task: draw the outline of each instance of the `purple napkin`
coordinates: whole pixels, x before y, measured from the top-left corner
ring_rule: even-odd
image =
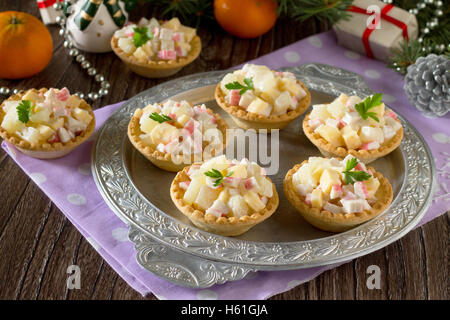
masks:
[[[299,270],[276,272],[262,272],[252,273],[242,280],[214,286],[208,289],[191,289],[178,286],[161,279],[142,268],[136,261],[133,245],[128,239],[128,228],[108,207],[97,190],[90,171],[90,154],[93,138],[68,156],[54,160],[40,160],[27,157],[3,141],[2,146],[8,153],[58,207],[109,264],[136,290],[144,295],[151,292],[161,299],[265,299],[278,293],[289,290],[302,283],[309,281],[326,270],[336,267],[335,265]],[[435,158],[438,177],[438,186],[431,206],[420,224],[428,222],[446,211],[450,210],[450,129],[449,114],[441,118],[429,118],[424,116],[407,102],[403,89],[403,81],[400,75],[385,67],[384,63],[370,59],[338,46],[333,32],[326,32],[303,40],[252,61],[253,63],[264,64],[272,68],[315,62],[330,64],[350,70],[362,75],[373,90],[384,93],[383,100],[413,123],[425,138],[430,147]],[[98,129],[104,122],[122,103],[118,103],[95,111]]]

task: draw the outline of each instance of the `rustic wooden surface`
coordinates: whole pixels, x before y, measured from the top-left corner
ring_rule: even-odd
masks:
[[[21,170],[4,151],[0,149],[0,299],[145,299],[132,289],[99,255],[59,210]],[[383,249],[326,272],[311,281],[284,293],[276,295],[272,299],[449,299],[448,286],[448,265],[449,215],[447,214],[411,232],[400,240]],[[217,28],[213,32],[202,29],[200,33],[204,48],[199,59],[182,70],[177,76],[212,70],[224,69],[268,53],[310,35],[327,29],[326,25],[311,20],[301,24],[281,20],[268,34],[253,40],[240,40],[232,37]],[[54,42],[54,54],[50,64],[40,75],[20,81],[10,81],[0,80],[0,86],[23,88],[56,87],[66,86],[72,91],[83,91],[98,90],[96,83],[70,58],[64,48],[56,26],[49,26]],[[153,81],[134,75],[112,53],[95,55],[90,53],[86,55],[93,64],[111,82],[111,94],[92,105],[96,108],[126,99],[164,80]],[[0,11],[11,10],[25,11],[39,17],[36,2],[32,0],[0,1]],[[66,289],[67,267],[73,264],[79,265],[82,271],[82,285],[80,290],[70,290]],[[378,265],[381,270],[381,290],[369,290],[366,286],[366,268],[371,265]],[[138,11],[151,17],[151,9],[147,4]],[[148,299],[156,299],[152,294]]]

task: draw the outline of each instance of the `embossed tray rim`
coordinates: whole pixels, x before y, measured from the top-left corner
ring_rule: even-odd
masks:
[[[413,135],[423,152],[425,157],[425,166],[418,166],[425,169],[428,173],[424,181],[427,195],[421,202],[413,216],[395,232],[383,240],[370,243],[367,247],[361,247],[355,251],[340,247],[340,242],[335,238],[353,236],[363,238],[366,234],[369,226],[382,223],[379,218],[384,216],[385,214],[363,225],[343,233],[318,239],[288,243],[263,243],[245,240],[233,239],[210,234],[178,221],[169,221],[170,225],[178,227],[181,235],[188,234],[199,237],[195,240],[206,242],[205,245],[210,248],[225,244],[224,249],[230,244],[241,243],[239,250],[255,250],[257,258],[258,249],[260,255],[269,252],[288,251],[303,246],[304,255],[300,253],[294,258],[282,258],[275,256],[275,259],[264,261],[258,260],[239,260],[235,258],[225,258],[216,254],[214,250],[206,253],[181,247],[179,240],[174,243],[162,235],[158,235],[128,216],[123,208],[110,196],[100,171],[98,153],[100,141],[109,121],[108,119],[99,132],[92,154],[92,169],[94,178],[100,192],[113,211],[126,223],[138,229],[155,240],[174,249],[187,254],[211,260],[255,267],[260,270],[276,270],[297,269],[346,261],[379,249],[398,239],[412,229],[423,216],[430,204],[435,185],[435,168],[429,148],[420,134],[405,118],[400,115],[399,116],[406,128],[405,133]],[[309,64],[293,68],[282,68],[293,72],[306,83],[320,82],[314,90],[336,93],[342,91],[357,94],[364,96],[372,93],[360,76],[345,70],[326,65],[314,64]],[[140,99],[157,90],[164,92],[176,84],[191,82],[195,79],[208,80],[220,78],[226,71],[215,71],[185,77],[167,82],[143,92],[128,101],[109,118],[111,119],[124,113],[130,115],[133,103],[141,107],[142,103],[135,103]],[[161,221],[176,220],[153,206],[151,210],[153,215],[160,216]],[[311,257],[312,245],[330,241],[317,250],[327,253],[320,256]],[[398,195],[405,193],[407,186],[404,182]],[[340,252],[332,256],[326,256],[332,251]],[[120,144],[123,145],[123,139],[127,139],[124,131]],[[405,169],[408,168],[406,157],[404,157]],[[309,256],[305,259],[301,259],[305,254]],[[166,94],[166,98],[175,94]],[[370,241],[370,239],[361,239],[361,241]],[[405,180],[409,172],[406,170]],[[392,205],[398,201],[398,196]],[[183,90],[190,90],[186,86]],[[344,84],[336,83],[338,80]],[[128,108],[128,113],[123,111]]]

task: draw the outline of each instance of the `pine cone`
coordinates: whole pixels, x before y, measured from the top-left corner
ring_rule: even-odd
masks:
[[[404,89],[408,98],[409,102],[426,115],[442,116],[450,111],[450,60],[444,55],[429,54],[428,56],[418,58],[414,64],[410,65],[407,69],[407,73],[405,77],[405,82]]]

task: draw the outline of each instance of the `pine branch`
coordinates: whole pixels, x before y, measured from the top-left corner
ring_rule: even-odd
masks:
[[[279,14],[289,17],[301,22],[309,18],[314,17],[322,21],[328,21],[333,24],[342,19],[347,20],[351,15],[345,10],[351,5],[354,0],[278,0],[279,4]]]

